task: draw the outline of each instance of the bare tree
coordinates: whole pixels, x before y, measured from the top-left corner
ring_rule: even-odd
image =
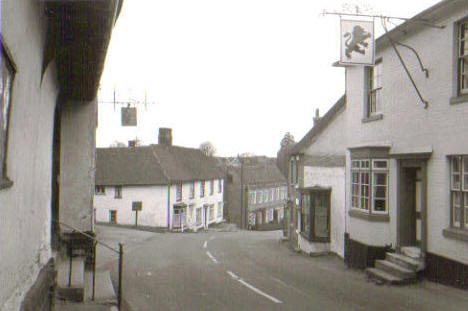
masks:
[[[288,164],[290,153],[293,148],[295,145],[295,140],[293,135],[289,132],[287,132],[284,136],[280,143],[280,149],[277,153],[277,165],[280,170],[286,178],[288,175]]]
[[[214,146],[211,142],[207,141],[200,144],[199,149],[207,156],[214,156],[214,155],[216,152],[216,150]]]
[[[293,135],[289,132],[287,132],[284,136],[280,143],[281,147],[282,148],[286,147],[286,146],[295,144],[295,140]]]

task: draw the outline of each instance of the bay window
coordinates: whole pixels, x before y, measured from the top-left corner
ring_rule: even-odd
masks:
[[[352,208],[360,210],[367,213],[373,213],[377,214],[388,213],[388,160],[382,159],[364,159],[362,160],[353,160],[352,163],[351,181],[352,199]]]
[[[327,189],[301,189],[300,202],[300,231],[302,236],[311,241],[326,242],[330,242],[330,191]]]

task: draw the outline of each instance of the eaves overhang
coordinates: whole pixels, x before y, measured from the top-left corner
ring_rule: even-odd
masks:
[[[51,61],[55,61],[57,69],[57,78],[61,94],[65,99],[75,101],[90,101],[96,98],[100,80],[104,67],[105,59],[113,27],[122,7],[123,0],[44,0],[44,9],[47,20],[47,33],[43,58],[42,75]]]

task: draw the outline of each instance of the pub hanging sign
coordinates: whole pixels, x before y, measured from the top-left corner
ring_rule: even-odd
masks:
[[[341,21],[341,32],[340,63],[345,65],[350,64],[374,65],[374,56],[375,52],[374,37],[374,21],[342,20]]]
[[[121,110],[121,125],[124,126],[136,126],[137,124],[137,112],[136,107],[122,107]]]

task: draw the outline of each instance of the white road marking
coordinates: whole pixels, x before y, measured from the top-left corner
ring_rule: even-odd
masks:
[[[217,259],[208,251],[206,253],[211,260],[215,263],[218,263]]]
[[[238,281],[242,284],[258,294],[263,296],[277,304],[281,303],[283,302],[274,297],[267,294],[259,289],[255,287],[243,280],[241,278],[231,271],[227,271],[227,272],[233,279]]]
[[[205,241],[203,245],[203,248],[207,248],[207,245],[208,241]]]

